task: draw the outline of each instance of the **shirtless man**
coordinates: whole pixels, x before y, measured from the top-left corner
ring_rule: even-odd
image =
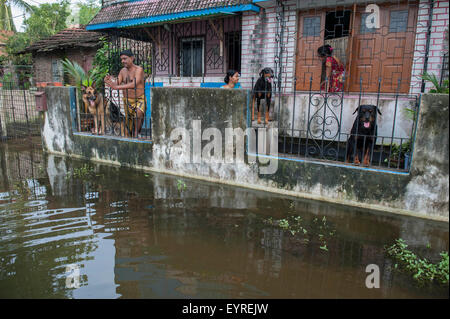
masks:
[[[125,68],[122,68],[118,76],[117,82],[114,81],[110,75],[106,76],[104,81],[112,90],[123,90],[123,92],[128,129],[131,133],[133,137],[138,137],[143,123],[146,107],[145,98],[144,73],[143,68],[134,64],[134,56],[131,50],[125,50],[120,53],[121,62]]]

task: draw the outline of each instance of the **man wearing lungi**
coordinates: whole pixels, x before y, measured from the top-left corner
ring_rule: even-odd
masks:
[[[123,90],[123,98],[125,105],[127,132],[134,137],[138,137],[143,124],[146,107],[145,95],[144,72],[143,68],[134,64],[134,56],[131,50],[128,49],[120,52],[121,63],[125,66],[121,70],[118,76],[117,83],[113,81],[110,75],[105,76],[105,84],[109,85],[114,90]]]

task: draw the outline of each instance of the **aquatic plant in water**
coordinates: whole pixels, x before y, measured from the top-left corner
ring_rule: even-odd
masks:
[[[31,195],[31,191],[29,187],[25,184],[27,183],[23,181],[19,181],[14,184],[14,191],[19,195],[20,199],[27,200],[30,195]]]
[[[91,166],[87,164],[84,164],[82,167],[76,168],[73,169],[73,172],[69,172],[66,177],[67,179],[71,177],[78,178],[87,178],[95,176],[102,176],[99,174],[95,174],[94,167]]]
[[[301,216],[290,216],[283,219],[275,220],[271,217],[263,220],[263,223],[269,225],[280,228],[288,232],[293,236],[304,236],[302,242],[306,244],[310,243],[315,235],[316,234],[320,244],[319,249],[326,251],[328,251],[327,242],[327,238],[334,237],[336,230],[332,230],[329,224],[328,224],[325,216],[321,219],[315,218],[310,225],[306,226]]]
[[[185,190],[187,188],[186,184],[183,180],[179,179],[177,181],[177,187],[179,191]]]
[[[449,257],[448,252],[440,252],[441,260],[437,263],[432,263],[425,258],[421,258],[411,251],[407,249],[408,246],[403,239],[397,239],[394,244],[388,247],[385,247],[386,252],[395,262],[394,268],[412,274],[413,279],[421,285],[435,283],[447,286],[449,285]]]

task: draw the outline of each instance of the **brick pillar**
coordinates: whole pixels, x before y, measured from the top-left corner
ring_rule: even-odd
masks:
[[[263,9],[258,13],[245,13],[242,18],[242,59],[241,66],[242,64],[241,75],[242,75],[241,84],[243,88],[251,88],[252,78],[253,76],[255,83],[261,69],[263,68],[264,56],[264,43],[265,39],[266,17],[265,11]]]

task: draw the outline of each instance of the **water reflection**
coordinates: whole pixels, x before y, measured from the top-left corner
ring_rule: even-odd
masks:
[[[383,246],[400,237],[431,258],[436,258],[440,250],[448,250],[448,224],[352,209],[310,201],[297,200],[270,194],[201,182],[185,180],[186,188],[179,188],[178,178],[90,164],[93,173],[84,178],[74,178],[73,171],[86,163],[53,156],[44,156],[37,150],[14,150],[1,146],[0,227],[0,297],[17,298],[324,298],[407,298],[448,297],[448,289],[419,289],[405,276],[393,271],[393,264],[383,253]],[[308,244],[286,231],[263,223],[266,218],[285,218],[292,215],[299,215],[312,226],[315,218],[325,216],[329,225],[336,230],[336,235],[327,241],[328,251],[320,250],[317,230],[311,231]],[[364,284],[367,275],[364,268],[369,264],[379,264],[382,276],[380,289],[367,289]],[[76,289],[66,287],[68,265],[77,265],[80,270],[80,287]],[[424,248],[431,243],[432,250]]]

